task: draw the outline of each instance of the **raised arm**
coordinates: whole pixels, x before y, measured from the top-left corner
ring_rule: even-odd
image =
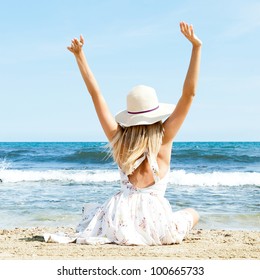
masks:
[[[164,127],[165,131],[164,135],[163,144],[167,144],[167,143],[171,144],[173,140],[180,128],[184,120],[187,115],[195,95],[198,80],[200,65],[201,49],[202,43],[194,33],[193,26],[188,24],[184,22],[180,22],[180,29],[183,34],[192,44],[192,50],[190,62],[189,66],[184,83],[183,88],[182,94],[173,113],[170,116],[164,123]]]
[[[81,34],[80,39],[73,39],[70,47],[67,47],[74,55],[76,59],[80,72],[88,90],[93,101],[94,106],[100,122],[105,133],[109,141],[111,141],[117,129],[118,125],[111,113],[105,100],[100,90],[97,82],[87,62],[83,49],[84,39]]]

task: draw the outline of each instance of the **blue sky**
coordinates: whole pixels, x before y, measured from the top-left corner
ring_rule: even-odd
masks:
[[[183,20],[193,24],[196,32],[203,42],[203,49],[200,79],[196,97],[192,108],[175,141],[260,141],[260,72],[259,68],[260,56],[260,1],[245,1],[147,1],[143,0],[81,1],[28,1],[9,0],[1,1],[0,20],[1,43],[0,48],[0,98],[1,102],[0,117],[0,141],[102,141],[106,140],[72,54],[66,49],[72,38],[81,34],[85,37],[85,53],[113,114],[125,108],[125,96],[132,87],[139,84],[150,85],[156,89],[161,102],[176,103],[180,96],[190,57],[191,46],[179,31],[179,22]]]

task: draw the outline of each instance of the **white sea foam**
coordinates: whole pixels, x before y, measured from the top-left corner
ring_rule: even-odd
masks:
[[[78,183],[97,182],[111,182],[119,180],[119,176],[118,172],[113,171],[97,170],[93,171],[73,170],[56,170],[38,171],[16,170],[2,170],[0,173],[0,177],[4,183],[30,182],[49,181],[72,182]]]
[[[6,158],[4,158],[0,163],[0,172],[7,169],[11,167],[11,163],[6,160]]]
[[[42,171],[22,170],[2,169],[0,172],[0,179],[5,183],[30,182],[39,182],[58,181],[61,183],[80,183],[84,184],[89,183],[100,183],[104,182],[117,183],[120,178],[118,170],[50,170]],[[169,182],[174,185],[187,186],[244,186],[248,185],[255,186],[260,186],[260,173],[254,172],[223,172],[201,173],[189,173],[183,170],[178,170],[174,171],[171,171],[169,178]]]
[[[177,185],[194,186],[245,186],[247,185],[260,186],[260,173],[256,172],[222,172],[200,173],[188,173],[183,170],[172,171],[170,177],[170,183]]]

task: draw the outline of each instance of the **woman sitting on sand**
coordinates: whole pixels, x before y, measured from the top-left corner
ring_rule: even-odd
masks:
[[[164,196],[169,175],[172,143],[186,116],[192,103],[195,94],[199,72],[201,45],[201,41],[195,36],[192,25],[180,22],[180,30],[192,44],[192,53],[189,67],[183,87],[183,91],[177,105],[159,103],[154,89],[148,86],[140,85],[133,88],[127,96],[127,109],[117,114],[114,118],[110,112],[107,104],[101,93],[95,78],[89,67],[83,51],[84,39],[80,35],[80,40],[73,39],[71,45],[68,49],[74,54],[80,70],[95,107],[99,120],[111,146],[111,150],[115,161],[118,165],[121,179],[121,190],[102,205],[87,204],[83,210],[83,218],[77,228],[78,234],[72,238],[49,234],[45,235],[45,241],[50,242],[73,242],[89,244],[97,244],[114,243],[122,245],[156,245],[180,243],[198,221],[199,217],[198,213],[190,208],[179,211],[173,212],[169,202]]]

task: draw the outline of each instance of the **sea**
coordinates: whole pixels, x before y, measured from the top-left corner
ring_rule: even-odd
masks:
[[[76,227],[81,218],[82,206],[87,202],[103,203],[113,195],[120,190],[120,185],[118,167],[108,155],[107,142],[2,142],[0,146],[0,228],[5,229],[52,226]],[[260,231],[260,142],[175,142],[172,147],[171,168],[168,187],[165,196],[169,201],[174,211],[189,207],[196,209],[200,214],[201,219],[197,227],[201,229],[246,230]]]

